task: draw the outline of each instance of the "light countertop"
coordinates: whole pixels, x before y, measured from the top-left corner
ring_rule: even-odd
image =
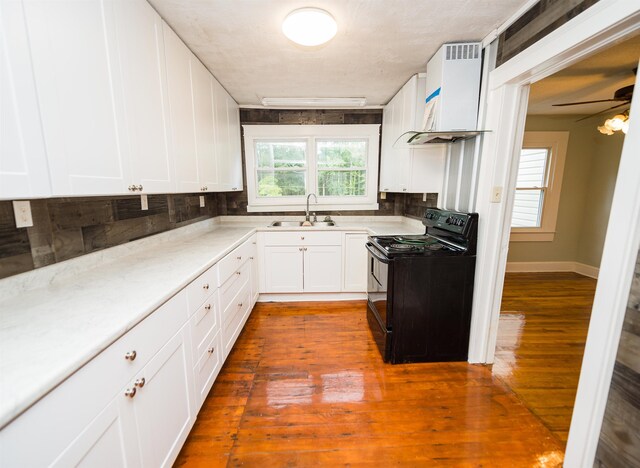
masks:
[[[424,226],[418,221],[400,217],[335,217],[336,227],[273,228],[268,226],[274,217],[244,216],[240,217],[219,217],[32,271],[0,280],[0,400],[0,429],[24,411],[127,332],[194,279],[257,231],[310,230],[366,231],[372,234],[418,234],[424,232]],[[279,218],[300,220],[300,216]]]

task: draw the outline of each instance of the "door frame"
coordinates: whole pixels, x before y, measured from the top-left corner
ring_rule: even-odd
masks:
[[[479,171],[476,210],[479,214],[478,250],[469,357],[470,363],[492,363],[494,356],[509,242],[517,163],[523,140],[529,85],[555,73],[607,47],[623,41],[640,29],[640,5],[626,0],[601,0],[584,12],[488,74],[485,116],[479,125],[492,132],[485,134]],[[615,220],[615,228],[608,226],[578,389],[565,457],[565,466],[592,466],[596,450],[637,254],[640,244],[640,157],[640,106],[637,99],[631,110],[630,127],[624,143],[611,210],[610,220]],[[492,189],[496,187],[503,188],[503,197],[500,203],[491,203]]]

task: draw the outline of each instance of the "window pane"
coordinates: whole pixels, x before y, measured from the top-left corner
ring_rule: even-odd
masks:
[[[364,196],[366,192],[366,171],[362,170],[342,171],[333,171],[319,170],[318,175],[318,196]]]
[[[257,164],[259,168],[294,168],[306,166],[306,142],[302,141],[279,142],[265,141],[259,141],[255,143],[256,150]]]
[[[542,148],[535,149],[522,149],[521,154],[518,172],[516,187],[521,188],[544,187],[547,161],[549,150]]]
[[[305,171],[270,171],[258,170],[258,197],[265,197],[298,196],[305,195],[306,191],[305,183],[306,175]]]
[[[540,227],[543,197],[543,190],[516,190],[511,227]]]
[[[318,168],[366,168],[367,143],[366,140],[319,140],[317,143],[317,164]]]

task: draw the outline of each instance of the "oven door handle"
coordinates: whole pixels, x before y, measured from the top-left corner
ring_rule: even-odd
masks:
[[[367,242],[365,246],[372,256],[382,263],[389,264],[390,260],[379,253],[371,243]]]

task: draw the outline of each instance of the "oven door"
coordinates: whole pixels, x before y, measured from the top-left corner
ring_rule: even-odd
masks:
[[[368,251],[368,287],[367,291],[369,306],[375,314],[382,327],[387,330],[391,330],[391,294],[390,273],[392,269],[393,262],[382,254],[371,243],[367,243],[366,247]]]
[[[374,340],[385,363],[392,361],[391,351],[392,341],[391,319],[392,291],[391,285],[393,262],[388,259],[369,243],[366,246],[368,250],[368,286],[367,319]]]

